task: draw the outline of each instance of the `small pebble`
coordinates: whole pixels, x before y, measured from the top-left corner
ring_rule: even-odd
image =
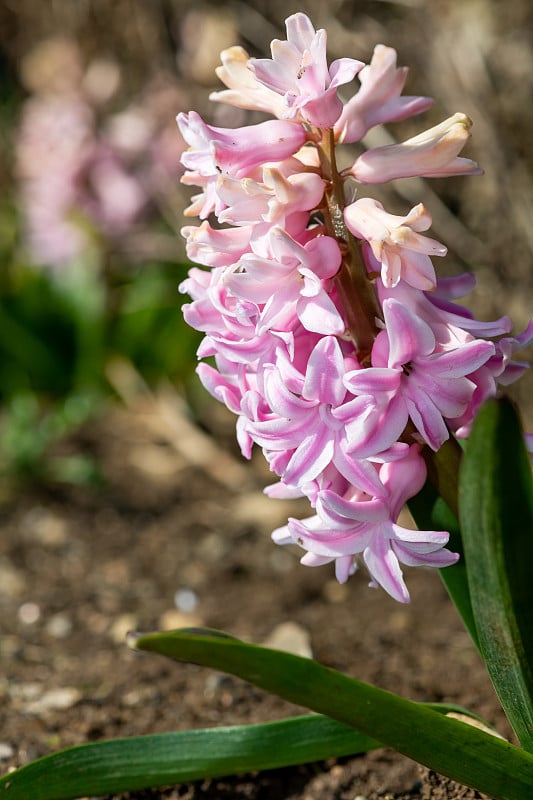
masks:
[[[59,639],[67,637],[70,633],[72,629],[72,623],[70,619],[64,615],[60,614],[56,614],[49,619],[46,624],[46,632],[54,638]]]
[[[42,545],[53,548],[61,546],[67,539],[67,525],[66,520],[52,512],[44,508],[37,506],[27,512],[22,521],[22,527],[24,532],[32,539]]]
[[[202,620],[199,616],[192,613],[186,613],[177,609],[169,609],[160,616],[158,625],[159,630],[166,631],[174,630],[179,628],[194,627],[200,627],[204,624]]]
[[[39,620],[41,613],[40,607],[36,603],[30,602],[22,604],[19,608],[17,614],[20,622],[25,625],[30,625],[35,623]]]
[[[20,596],[24,591],[26,587],[26,582],[24,578],[23,573],[18,571],[8,563],[2,559],[0,559],[0,595],[10,598]]]
[[[313,657],[309,632],[302,626],[294,622],[282,623],[275,627],[263,643],[264,646],[305,657],[311,658]]]
[[[9,743],[0,742],[0,761],[9,760],[14,754],[14,749]]]
[[[200,558],[204,559],[209,563],[215,563],[223,559],[228,551],[228,545],[222,536],[217,533],[213,532],[208,534],[199,542],[198,551]]]
[[[196,594],[193,590],[186,588],[177,591],[174,596],[174,602],[176,607],[179,611],[189,613],[195,610],[198,603],[198,599]]]
[[[42,690],[41,684],[36,682],[26,682],[24,683],[13,683],[8,689],[9,695],[16,701],[23,703],[36,699],[40,694]]]
[[[273,571],[279,574],[285,574],[291,571],[296,564],[296,560],[293,554],[280,548],[273,548],[270,553],[268,559],[269,564]]]
[[[322,592],[326,600],[331,603],[342,603],[346,601],[348,596],[348,588],[346,584],[341,584],[335,580],[328,580],[324,585]]]
[[[389,615],[389,624],[392,631],[402,632],[406,631],[409,627],[411,619],[409,613],[402,609],[400,609],[393,612]]]
[[[134,707],[152,700],[156,695],[158,690],[156,686],[152,685],[148,686],[137,688],[130,691],[125,694],[122,699],[122,705],[129,707]]]
[[[73,687],[62,687],[48,690],[39,698],[28,704],[25,709],[27,712],[39,715],[48,711],[59,710],[66,710],[76,704],[81,698],[81,692],[77,689]]]

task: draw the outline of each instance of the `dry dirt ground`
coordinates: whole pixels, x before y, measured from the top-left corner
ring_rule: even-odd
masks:
[[[260,490],[270,479],[258,462],[248,469],[228,458],[226,422],[203,420],[216,434],[216,447],[192,433],[174,401],[136,401],[83,433],[83,445],[100,460],[104,481],[99,491],[53,487],[25,491],[0,508],[0,770],[68,745],[110,737],[271,719],[294,713],[295,709],[239,682],[126,649],[124,632],[199,623],[227,630],[250,641],[263,642],[283,623],[297,624],[308,637],[316,659],[413,699],[455,702],[468,706],[509,735],[484,670],[436,575],[421,570],[409,575],[412,605],[400,607],[380,592],[368,589],[362,573],[340,588],[328,567],[312,570],[299,566],[296,554],[272,545],[269,532],[287,518],[288,504],[266,500]],[[330,57],[369,57],[379,41],[399,49],[399,63],[412,66],[407,93],[436,96],[435,108],[428,116],[395,127],[391,134],[403,139],[461,109],[474,119],[473,138],[467,153],[485,166],[485,178],[425,184],[399,182],[390,210],[423,201],[434,215],[433,235],[449,245],[448,270],[475,269],[480,285],[476,307],[487,317],[509,312],[520,330],[530,314],[533,189],[532,124],[533,6],[529,0],[509,0],[502,15],[500,0],[405,0],[399,3],[368,0],[259,0],[200,3],[196,0],[49,2],[0,3],[0,44],[12,69],[41,39],[61,33],[80,40],[88,58],[102,53],[120,60],[130,83],[142,82],[153,68],[171,70],[187,109],[194,108],[216,125],[244,124],[244,120],[226,119],[207,102],[210,89],[219,88],[212,74],[220,50],[238,41],[255,55],[265,55],[270,38],[283,35],[283,18],[298,9],[309,12],[316,25],[328,28]],[[407,759],[384,751],[361,757],[250,776],[212,781],[130,795],[134,798],[289,800],[440,800],[475,796],[422,773]],[[531,399],[530,383],[521,396]]]
[[[475,651],[445,594],[437,574],[421,570],[409,572],[412,605],[400,606],[378,590],[369,589],[363,572],[342,587],[336,583],[329,567],[310,569],[299,565],[296,553],[272,544],[268,534],[290,514],[307,513],[300,505],[267,499],[260,489],[270,481],[260,461],[244,467],[223,444],[231,422],[216,412],[209,420],[220,432],[218,443],[190,425],[169,391],[133,402],[128,410],[114,410],[83,433],[83,449],[99,458],[104,482],[99,490],[50,488],[24,492],[2,506],[0,546],[0,754],[2,771],[66,746],[113,737],[275,719],[298,710],[239,681],[188,665],[177,665],[153,655],[132,653],[124,644],[125,632],[200,624],[226,630],[249,641],[263,643],[292,622],[301,641],[323,663],[416,700],[443,701],[466,705],[508,734],[493,691]],[[419,771],[414,763],[388,750],[369,755],[265,773],[129,794],[127,798],[290,800],[422,800],[478,796]]]

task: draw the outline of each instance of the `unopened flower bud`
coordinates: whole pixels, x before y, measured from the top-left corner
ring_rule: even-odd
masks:
[[[440,177],[465,174],[477,175],[483,172],[475,161],[457,156],[469,138],[472,121],[465,114],[457,113],[441,123],[399,144],[383,146],[369,150],[360,156],[346,173],[351,175],[362,183],[379,184],[398,178],[419,176],[424,177]]]

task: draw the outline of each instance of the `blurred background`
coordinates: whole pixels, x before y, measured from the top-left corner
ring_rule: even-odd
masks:
[[[450,248],[442,268],[449,274],[473,269],[479,284],[472,303],[477,315],[489,318],[509,313],[519,332],[531,313],[533,229],[533,6],[529,0],[507,0],[504,14],[499,0],[282,0],[231,0],[213,3],[184,0],[42,0],[4,0],[0,5],[0,468],[5,494],[21,481],[98,482],[98,464],[84,447],[84,430],[118,403],[134,408],[138,398],[165,399],[165,408],[210,429],[217,414],[193,380],[194,354],[199,339],[181,320],[178,286],[188,270],[179,231],[190,191],[179,184],[179,158],[184,145],[175,126],[175,114],[193,108],[216,125],[237,126],[247,122],[246,112],[208,102],[208,93],[219,86],[214,72],[222,49],[239,42],[253,55],[266,55],[271,38],[284,38],[284,18],[298,9],[309,13],[316,27],[327,28],[330,59],[349,56],[368,61],[377,42],[393,46],[411,70],[406,93],[434,96],[436,104],[427,115],[369,134],[370,146],[406,138],[460,110],[474,119],[473,137],[465,153],[485,167],[484,178],[397,181],[384,200],[390,210],[399,214],[422,200],[434,216],[432,234]],[[533,424],[530,399],[533,383],[526,379],[515,392],[526,408],[527,422]]]

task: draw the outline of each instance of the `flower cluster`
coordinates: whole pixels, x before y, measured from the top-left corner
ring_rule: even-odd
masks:
[[[472,288],[471,276],[437,280],[431,257],[446,255],[445,246],[423,234],[431,226],[431,216],[421,203],[402,216],[389,214],[378,201],[362,196],[353,201],[355,184],[379,184],[399,177],[480,174],[478,164],[458,155],[468,138],[471,121],[461,113],[400,144],[366,150],[342,174],[337,171],[335,152],[340,144],[360,142],[370,128],[420,113],[431,105],[429,98],[401,96],[408,70],[397,67],[395,50],[378,44],[369,65],[347,58],[327,64],[325,31],[315,31],[308,17],[300,13],[287,19],[287,40],[272,42],[272,59],[253,59],[239,46],[223,52],[218,75],[228,89],[212,94],[213,100],[273,114],[274,119],[237,129],[212,128],[194,112],[178,115],[178,125],[189,147],[183,156],[183,182],[200,188],[186,213],[203,221],[183,229],[189,257],[210,270],[192,269],[180,288],[193,298],[184,310],[187,323],[206,334],[200,347],[198,373],[205,387],[238,416],[237,433],[242,452],[247,458],[257,443],[280,481],[266,490],[271,497],[308,496],[316,514],[305,520],[292,519],[272,536],[279,544],[296,543],[307,551],[302,560],[307,566],[334,562],[338,580],[345,581],[362,559],[373,581],[402,603],[409,599],[400,564],[445,567],[458,558],[446,548],[447,532],[406,530],[396,522],[404,503],[419,491],[427,476],[422,447],[438,450],[450,435],[465,436],[481,403],[502,385],[516,379],[526,366],[512,361],[513,353],[533,339],[533,325],[513,339],[507,318],[482,324],[454,300]],[[361,87],[344,106],[336,89],[357,76]]]

